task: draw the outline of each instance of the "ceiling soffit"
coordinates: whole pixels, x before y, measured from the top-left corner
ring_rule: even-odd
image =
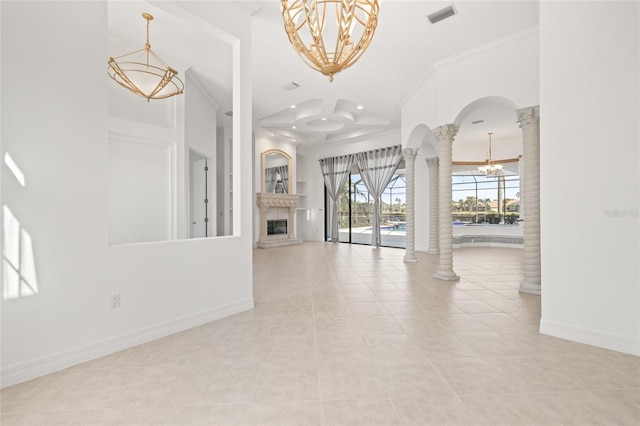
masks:
[[[322,99],[314,98],[277,112],[259,120],[260,127],[273,135],[293,139],[298,143],[313,142],[331,142],[339,140],[349,139],[379,132],[390,129],[391,121],[368,110],[349,100],[341,99]]]

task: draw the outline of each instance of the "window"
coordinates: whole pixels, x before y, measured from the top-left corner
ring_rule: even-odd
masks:
[[[488,223],[492,224],[503,223],[512,223],[519,218],[520,206],[520,179],[518,175],[509,175],[489,176],[469,174],[465,175],[452,175],[452,200],[451,205],[454,223]]]

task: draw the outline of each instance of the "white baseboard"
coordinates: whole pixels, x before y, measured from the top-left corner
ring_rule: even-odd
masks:
[[[251,309],[254,305],[253,299],[249,298],[213,309],[189,315],[152,326],[140,329],[124,334],[41,357],[18,363],[3,368],[0,374],[2,388],[16,384],[58,371],[138,345],[145,343],[216,320]]]
[[[569,340],[633,355],[640,356],[640,341],[620,336],[574,326],[567,324],[544,320],[540,321],[540,333]]]

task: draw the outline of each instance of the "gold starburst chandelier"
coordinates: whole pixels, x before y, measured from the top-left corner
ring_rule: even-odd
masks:
[[[156,54],[152,51],[149,41],[149,23],[154,17],[148,13],[143,13],[142,17],[146,20],[146,39],[145,48],[116,57],[110,57],[108,61],[109,71],[109,76],[123,87],[138,95],[147,99],[162,99],[183,93],[185,84],[177,77],[178,71],[168,65]]]
[[[488,159],[486,164],[477,168],[479,171],[488,176],[494,176],[500,174],[501,170],[502,170],[503,166],[499,164],[495,164],[492,158],[491,149],[491,137],[494,132],[489,132],[489,144]]]
[[[335,75],[354,64],[363,54],[371,42],[377,25],[379,9],[378,0],[282,0],[282,13],[285,30],[294,49],[310,67],[329,77],[329,81],[333,81]]]

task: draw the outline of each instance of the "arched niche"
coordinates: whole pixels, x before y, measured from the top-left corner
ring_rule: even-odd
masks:
[[[292,170],[292,157],[284,151],[279,149],[269,149],[261,153],[261,192],[265,193],[269,192],[273,193],[281,191],[269,190],[267,182],[267,175],[266,170],[276,167],[286,166],[287,189],[283,193],[293,194],[292,187],[293,187]]]

